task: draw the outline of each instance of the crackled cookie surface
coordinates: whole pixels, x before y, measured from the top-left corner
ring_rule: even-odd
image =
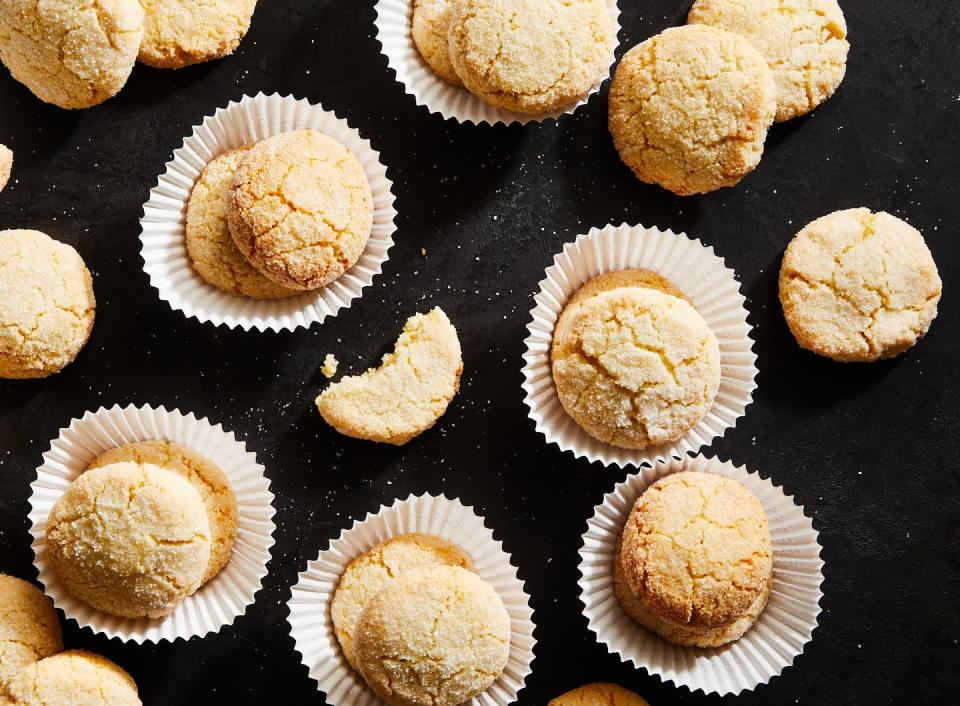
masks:
[[[392,706],[452,706],[463,703],[487,689],[499,676],[507,662],[510,643],[510,619],[502,601],[492,587],[475,574],[463,568],[446,566],[416,570],[394,581],[370,601],[360,620],[355,641],[357,658],[361,673],[373,690]]]
[[[777,89],[777,106],[776,121],[784,121],[808,113],[832,96],[844,78],[849,47],[845,18],[837,0],[695,0],[688,18],[688,23],[709,25],[745,36],[764,56],[773,73]]]
[[[210,524],[200,494],[181,476],[156,466],[131,463],[118,463],[86,471],[71,484],[54,506],[48,519],[46,545],[54,569],[69,592],[92,607],[122,617],[161,617],[168,614],[200,586],[210,560]]]
[[[23,580],[0,574],[0,700],[16,674],[30,664],[61,651],[63,646],[60,622],[52,603],[37,587]]]
[[[120,91],[132,71],[143,34],[144,13],[139,0],[101,0],[81,3],[73,0],[5,0],[0,5],[0,58],[14,77],[43,101],[68,109],[88,108],[103,102]]]
[[[142,706],[136,684],[128,673],[106,658],[81,650],[71,650],[44,659],[31,665],[19,672],[10,685],[5,706]]]
[[[782,263],[779,280],[780,298],[788,325],[799,344],[806,349],[841,362],[865,362],[899,355],[914,345],[928,330],[936,315],[942,287],[935,262],[921,234],[908,224],[890,214],[858,208],[833,213],[815,220],[798,233],[788,246]]]
[[[462,82],[456,72],[451,61],[448,37],[452,5],[455,0],[413,0],[412,35],[416,47],[421,56],[436,74],[453,85],[461,86]]]
[[[10,179],[13,163],[13,154],[11,150],[4,145],[0,143],[0,192],[4,189]]]
[[[630,50],[618,65],[609,93],[609,129],[620,157],[642,182],[659,185],[679,195],[703,193],[736,184],[759,164],[768,130],[776,113],[776,84],[764,57],[742,36],[701,24],[670,28]]]
[[[354,634],[359,620],[367,604],[391,581],[410,571],[426,567],[446,565],[471,569],[472,565],[468,556],[456,546],[439,538],[420,534],[406,534],[391,539],[375,547],[353,560],[348,566],[338,584],[331,603],[331,615],[337,637],[346,658],[354,668],[358,668],[354,646]]]
[[[647,702],[638,695],[624,688],[612,683],[595,683],[585,685],[567,692],[551,700],[546,706],[648,706]]]
[[[458,390],[463,364],[460,345],[455,328],[439,307],[426,314],[416,314],[407,321],[392,353],[385,355],[379,368],[369,370],[362,375],[347,377],[329,386],[315,401],[323,419],[339,432],[352,437],[399,445],[407,442],[434,425],[443,414]]]
[[[337,279],[358,260],[363,251],[372,228],[373,208],[371,189],[359,160],[349,149],[323,133],[311,130],[300,130],[268,138],[258,143],[245,154],[235,173],[228,202],[228,224],[235,242],[246,259],[268,278],[286,287],[300,290],[317,289]]]
[[[584,97],[605,78],[611,61],[614,39],[612,22],[606,0],[454,0],[449,32],[450,59],[457,74],[468,89],[487,103],[525,114],[543,114],[568,107]]]
[[[24,230],[0,231],[0,378],[42,378],[58,372],[74,360],[89,338],[93,325],[96,306],[91,276],[82,259],[72,247],[54,240],[39,231]]]
[[[175,69],[228,56],[236,49],[248,31],[257,0],[141,0],[145,13],[144,25],[145,30],[138,58],[140,62],[158,68]]]

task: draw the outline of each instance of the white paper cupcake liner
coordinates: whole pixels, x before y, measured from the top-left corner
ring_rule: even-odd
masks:
[[[626,479],[605,496],[587,525],[580,554],[580,596],[589,628],[610,651],[669,682],[707,693],[736,694],[768,682],[791,664],[803,651],[817,625],[823,577],[818,536],[804,510],[768,479],[764,480],[757,473],[714,458],[698,456],[658,464]],[[613,572],[616,541],[637,498],[657,479],[682,470],[715,473],[740,482],[758,497],[768,516],[773,552],[773,587],[767,606],[754,626],[737,641],[716,649],[675,646],[631,620],[622,608],[615,594]]]
[[[103,408],[72,421],[51,444],[32,484],[30,519],[35,563],[46,592],[67,618],[97,633],[135,643],[170,641],[208,634],[230,624],[252,604],[265,576],[275,529],[273,499],[263,467],[234,434],[190,413],[132,406]],[[166,440],[187,446],[219,466],[229,479],[238,504],[238,533],[231,558],[222,571],[181,604],[172,614],[160,619],[126,619],[99,611],[74,598],[62,585],[47,556],[45,542],[47,519],[54,505],[74,479],[83,473],[93,459],[107,450],[141,440]]]
[[[623,224],[592,230],[566,245],[546,270],[531,314],[523,366],[525,401],[538,430],[550,442],[579,457],[621,467],[648,465],[699,450],[734,426],[752,400],[757,372],[745,302],[733,272],[711,248],[682,234]],[[680,289],[705,320],[718,339],[721,355],[721,384],[713,405],[705,417],[680,440],[640,450],[622,448],[593,438],[566,413],[557,394],[552,375],[551,348],[554,327],[569,298],[587,281],[603,273],[625,269],[647,269],[658,273]]]
[[[391,181],[376,149],[343,119],[317,105],[287,96],[260,94],[254,97],[246,96],[205,118],[175,153],[146,202],[141,223],[142,255],[151,284],[172,308],[201,321],[235,328],[279,331],[307,327],[337,313],[351,304],[381,271],[393,242],[395,212]],[[225,151],[298,129],[312,129],[325,133],[350,149],[361,162],[373,195],[374,217],[371,235],[359,260],[344,275],[325,287],[284,299],[260,300],[229,294],[207,283],[193,270],[185,242],[186,210],[193,187],[207,164]]]
[[[533,619],[528,597],[508,554],[479,515],[456,499],[421,495],[395,501],[341,532],[300,575],[292,589],[288,619],[296,646],[309,673],[332,706],[382,706],[382,702],[344,658],[332,624],[330,605],[339,580],[349,563],[362,553],[392,537],[414,532],[437,536],[458,546],[469,555],[478,574],[492,586],[504,602],[511,619],[511,639],[509,660],[502,674],[490,688],[467,703],[473,706],[505,706],[515,701],[531,669],[535,641]]]
[[[440,114],[444,119],[453,119],[461,123],[497,125],[538,123],[551,119],[556,120],[566,114],[571,114],[584,105],[598,92],[604,81],[599,82],[586,97],[567,109],[535,116],[521,114],[487,104],[465,88],[452,85],[435,74],[419,53],[412,38],[413,1],[409,0],[378,0],[375,7],[376,15],[375,23],[377,38],[388,61],[388,65],[396,74],[397,79],[416,100],[417,105],[423,105],[432,113]],[[610,48],[610,68],[614,64],[620,26],[619,19],[620,13],[617,0],[607,0],[613,26],[612,40]]]

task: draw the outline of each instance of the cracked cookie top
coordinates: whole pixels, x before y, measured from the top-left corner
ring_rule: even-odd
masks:
[[[535,115],[566,108],[584,97],[607,76],[614,40],[612,22],[606,0],[454,0],[449,30],[450,59],[457,74],[468,89],[487,103],[520,113]]]
[[[51,510],[46,529],[46,546],[53,568],[69,592],[92,607],[120,617],[137,618],[144,617],[157,618],[168,614],[200,586],[210,559],[210,525],[202,499],[188,481],[175,473],[152,465],[125,462],[86,471],[70,485]]]
[[[144,14],[139,0],[92,0],[82,3],[71,0],[47,0],[41,4],[34,0],[4,0],[0,5],[0,58],[16,80],[25,85],[41,100],[68,109],[83,109],[102,103],[120,91],[133,69],[144,31]]]
[[[243,156],[233,178],[228,201],[228,224],[232,237],[244,257],[266,277],[288,288],[306,290],[322,287],[344,274],[361,256],[371,231],[373,220],[373,203],[371,189],[360,162],[350,150],[325,134],[312,130],[298,130],[268,138],[256,144]]]
[[[637,694],[615,684],[609,683],[595,683],[585,685],[567,692],[551,700],[546,706],[648,706],[647,702]]]
[[[772,546],[766,514],[759,500],[740,483],[712,473],[682,472],[669,475],[652,484],[636,501],[623,530],[620,563],[630,590],[654,616],[677,625],[703,629],[714,629],[729,625],[744,616],[767,589],[772,573]]]
[[[590,282],[575,295],[563,310],[555,328],[551,352],[553,377],[563,409],[587,432],[599,440],[625,448],[641,449],[679,439],[707,414],[719,389],[721,368],[718,340],[698,312],[683,299],[647,285],[654,281],[644,274],[619,276],[612,289]]]
[[[772,70],[777,88],[777,123],[808,113],[832,96],[844,78],[849,47],[845,18],[836,0],[696,0],[688,16],[688,23],[709,25],[745,36],[763,54]]]
[[[510,619],[503,602],[491,586],[474,573],[461,567],[441,566],[413,571],[388,584],[367,606],[358,625],[356,637],[356,651],[361,673],[377,694],[392,706],[454,706],[465,702],[486,690],[500,675],[507,662],[510,644]]]
[[[835,212],[812,222],[799,232],[789,244],[782,263],[779,280],[780,299],[789,328],[801,347],[841,362],[864,362],[897,356],[913,346],[928,330],[936,315],[942,287],[935,262],[921,234],[907,223],[885,212],[871,213],[866,207]]]
[[[704,193],[736,184],[759,164],[768,130],[776,113],[776,84],[765,58],[743,36],[699,24],[668,29],[628,51],[618,66],[609,92],[609,129],[621,159],[641,181],[659,185],[679,195]]]
[[[35,586],[17,578],[0,574],[0,699],[5,693],[15,674],[28,665],[61,651],[63,646],[60,622],[51,600]]]
[[[69,245],[56,241],[41,232],[29,230],[0,230],[0,378],[42,378],[58,372],[74,360],[87,341],[93,326],[96,305],[90,273],[79,254]]]
[[[236,49],[248,31],[257,0],[141,0],[145,12],[143,41],[140,46],[138,60],[142,63],[158,68],[175,69],[228,56]]]
[[[6,186],[10,178],[13,164],[13,154],[11,150],[4,145],[0,143],[0,191],[2,191]]]
[[[142,706],[135,683],[128,673],[106,658],[83,650],[70,650],[44,659],[31,665],[19,672],[10,685],[6,701],[0,701],[8,706],[45,706],[67,704],[74,706]]]
[[[452,6],[453,0],[413,0],[412,36],[418,52],[434,73],[446,81],[457,86],[463,85],[453,66],[450,56],[450,48],[448,38]]]

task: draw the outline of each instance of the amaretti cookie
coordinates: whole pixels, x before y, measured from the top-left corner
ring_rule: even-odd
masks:
[[[93,325],[96,305],[90,273],[79,254],[70,246],[52,239],[41,232],[29,230],[0,230],[0,378],[43,378],[58,372],[74,360],[89,338]]]
[[[218,0],[211,2],[199,2],[195,0],[141,0],[145,13],[143,41],[140,46],[138,60],[142,63],[158,68],[175,69],[228,56],[237,48],[248,31],[257,0]]]
[[[434,73],[453,85],[462,86],[462,82],[454,69],[450,56],[450,47],[448,39],[452,5],[457,0],[413,0],[412,37],[418,52]]]
[[[614,40],[612,22],[606,0],[453,0],[449,31],[449,52],[454,69],[466,88],[489,104],[523,114],[538,115],[566,108],[586,96],[607,76]]]
[[[385,355],[379,368],[371,369],[359,376],[346,377],[331,385],[316,398],[316,405],[323,419],[341,433],[352,437],[399,445],[406,443],[434,425],[443,414],[458,390],[463,364],[460,345],[456,330],[443,311],[438,307],[426,314],[416,314],[407,321],[392,353]]]
[[[355,638],[357,660],[361,673],[374,691],[391,706],[454,706],[465,702],[486,690],[500,675],[507,663],[510,645],[510,618],[502,601],[492,587],[473,572],[454,566],[436,566],[409,573],[391,582],[369,602],[359,622]]]
[[[234,175],[228,202],[228,223],[231,234],[240,251],[253,266],[274,282],[292,289],[306,290],[319,288],[337,279],[359,259],[370,235],[373,221],[373,204],[370,186],[360,162],[350,150],[329,136],[313,130],[299,130],[264,139],[245,153]]]
[[[630,50],[618,65],[609,94],[609,129],[620,157],[641,181],[659,185],[679,195],[704,193],[736,184],[759,164],[768,130],[776,113],[777,88],[766,60],[745,37],[701,24],[667,29]]]
[[[126,462],[86,471],[73,482],[54,505],[47,521],[46,548],[51,563],[63,585],[74,596],[95,609],[126,618],[158,618],[167,615],[200,586],[211,560],[210,525],[202,498],[195,488],[179,474],[155,466]]]
[[[738,639],[755,623],[766,604],[772,585],[772,544],[766,514],[759,500],[739,482],[712,473],[682,472],[663,477],[648,488],[636,502],[623,529],[613,566],[617,596],[629,616],[665,639],[681,646],[716,647]]]
[[[808,113],[832,96],[844,78],[849,45],[844,15],[836,0],[706,0],[695,0],[688,17],[688,23],[709,25],[745,36],[765,57],[773,73],[777,89],[777,103],[776,122],[784,121]]]
[[[41,100],[68,109],[83,109],[99,104],[118,93],[126,82],[134,66],[144,30],[144,13],[139,0],[99,0],[95,3],[70,0],[4,0],[0,5],[0,58],[15,79],[26,86]]]
[[[865,362],[897,356],[913,346],[928,330],[936,314],[942,286],[935,262],[921,234],[907,223],[889,214],[858,208],[835,212],[814,221],[801,230],[788,245],[781,267],[779,281],[780,299],[789,328],[801,347],[841,362]]]
[[[567,692],[551,700],[546,706],[648,706],[647,702],[638,695],[624,688],[612,683],[596,683],[585,685]]]
[[[11,150],[4,145],[0,143],[0,191],[2,191],[6,186],[11,175],[13,160],[13,154]]]
[[[81,650],[71,650],[41,660],[20,671],[9,686],[6,701],[0,700],[6,706],[142,706],[135,683],[128,673],[106,658]]]
[[[0,574],[0,702],[6,693],[16,674],[29,665],[62,651],[63,643],[60,622],[51,600],[32,584],[13,577]]]

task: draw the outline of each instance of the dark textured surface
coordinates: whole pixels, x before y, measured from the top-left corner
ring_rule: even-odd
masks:
[[[636,182],[618,160],[606,132],[603,96],[560,124],[487,130],[444,122],[416,106],[389,72],[373,35],[373,0],[262,0],[250,34],[236,56],[222,62],[171,73],[138,67],[120,97],[89,111],[71,114],[41,104],[0,69],[0,140],[16,150],[15,181],[0,196],[0,228],[35,227],[76,246],[94,273],[99,306],[92,339],[76,363],[51,380],[0,383],[0,571],[33,579],[26,519],[28,485],[49,442],[70,419],[102,405],[145,403],[196,412],[238,433],[265,465],[277,496],[278,528],[270,575],[255,607],[221,634],[174,645],[125,646],[67,625],[67,645],[103,652],[133,673],[147,705],[323,703],[294,651],[284,619],[290,584],[321,546],[355,518],[410,492],[444,492],[478,508],[513,553],[537,610],[537,661],[520,704],[532,706],[585,681],[616,680],[659,704],[721,701],[678,689],[620,663],[588,633],[577,597],[577,548],[590,510],[624,473],[581,462],[544,444],[525,414],[519,369],[532,293],[556,250],[589,227],[624,221],[684,231],[715,247],[739,273],[755,327],[760,373],[756,403],[712,451],[770,475],[814,517],[826,562],[822,623],[795,667],[738,700],[744,704],[954,703],[960,690],[960,390],[957,238],[960,8],[957,0],[845,0],[852,45],[847,77],[837,95],[813,115],[772,129],[762,165],[737,188],[683,200]],[[228,101],[257,91],[291,93],[335,108],[379,148],[396,187],[399,231],[385,272],[354,306],[320,327],[277,335],[215,329],[172,312],[149,286],[139,256],[138,219],[148,191],[191,126]],[[903,216],[925,234],[946,285],[939,316],[926,339],[898,360],[862,366],[837,365],[799,350],[783,323],[776,297],[776,273],[785,244],[804,223],[833,210],[862,205]],[[466,366],[463,390],[437,428],[399,450],[345,439],[323,425],[311,401],[325,380],[316,372],[326,352],[335,352],[348,372],[363,369],[391,345],[407,315],[441,304],[460,330]],[[689,2],[624,0],[622,50],[683,19]]]

